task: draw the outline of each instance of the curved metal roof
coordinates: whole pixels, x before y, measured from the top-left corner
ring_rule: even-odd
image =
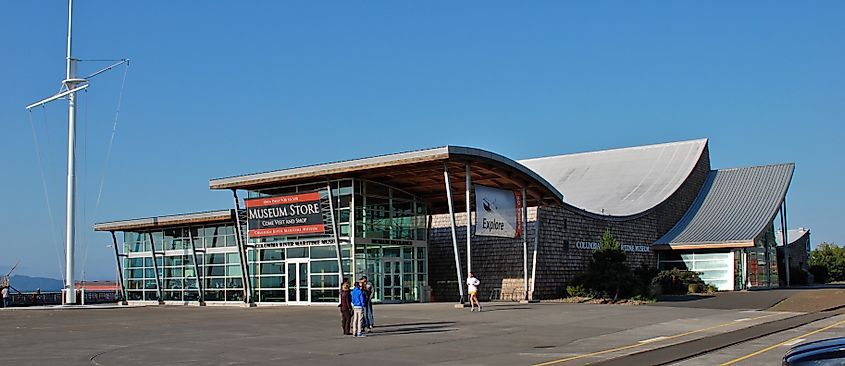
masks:
[[[538,173],[566,195],[566,203],[593,213],[617,216],[627,216],[637,214],[652,208],[669,198],[682,184],[689,177],[707,147],[707,139],[694,140],[634,147],[520,160],[519,162]]]
[[[673,247],[706,247],[715,244],[725,244],[731,246],[754,246],[754,241],[772,222],[787,192],[794,170],[794,163],[711,171],[702,189],[690,208],[678,223],[656,243]]]

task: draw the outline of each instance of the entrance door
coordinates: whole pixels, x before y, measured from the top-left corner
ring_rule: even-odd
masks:
[[[295,305],[305,305],[310,303],[309,274],[308,266],[310,261],[306,258],[302,258],[298,259],[287,259],[287,303]]]
[[[383,272],[381,278],[381,285],[382,301],[386,303],[394,303],[402,301],[402,258],[386,257],[383,260]]]

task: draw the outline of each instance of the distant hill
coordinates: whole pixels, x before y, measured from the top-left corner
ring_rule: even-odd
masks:
[[[41,277],[32,277],[24,275],[11,275],[10,282],[11,286],[19,291],[24,292],[35,291],[40,288],[42,291],[47,292],[60,291],[63,287],[63,281],[57,279]]]

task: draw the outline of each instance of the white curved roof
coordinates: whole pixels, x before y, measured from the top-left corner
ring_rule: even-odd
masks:
[[[707,145],[707,139],[694,140],[600,151],[555,156],[523,160],[518,162],[533,170],[548,181],[564,195],[564,201],[574,206],[594,213],[617,216],[627,216],[643,212],[661,203],[677,190],[691,173]]]

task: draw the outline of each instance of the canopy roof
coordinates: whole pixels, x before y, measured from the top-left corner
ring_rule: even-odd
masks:
[[[480,149],[455,146],[447,146],[437,148],[391,154],[373,157],[223,178],[213,179],[209,182],[210,189],[240,189],[251,190],[335,179],[354,178],[371,180],[397,187],[430,202],[432,214],[448,211],[444,175],[444,163],[449,168],[453,197],[456,203],[456,210],[462,208],[465,186],[465,165],[470,163],[473,184],[480,184],[498,188],[518,190],[525,186],[527,193],[527,205],[532,206],[562,203],[563,195],[541,176],[517,162],[498,154]]]
[[[176,226],[192,224],[204,224],[230,222],[234,222],[234,210],[223,210],[193,213],[162,216],[98,223],[94,225],[94,231],[140,231],[172,226]]]
[[[753,246],[755,241],[773,221],[787,192],[794,170],[794,163],[711,171],[697,198],[679,222],[665,235],[656,242],[655,249],[686,249]]]
[[[795,229],[787,229],[787,241],[790,245],[800,240],[805,236],[810,234],[810,230],[802,227]],[[778,229],[775,236],[775,239],[778,246],[783,246],[782,239],[782,234],[780,229]]]
[[[566,203],[592,213],[616,216],[629,216],[649,210],[669,198],[687,179],[706,150],[708,139],[694,140],[555,156],[523,160],[518,161],[536,172],[553,184],[557,190],[566,194]]]

